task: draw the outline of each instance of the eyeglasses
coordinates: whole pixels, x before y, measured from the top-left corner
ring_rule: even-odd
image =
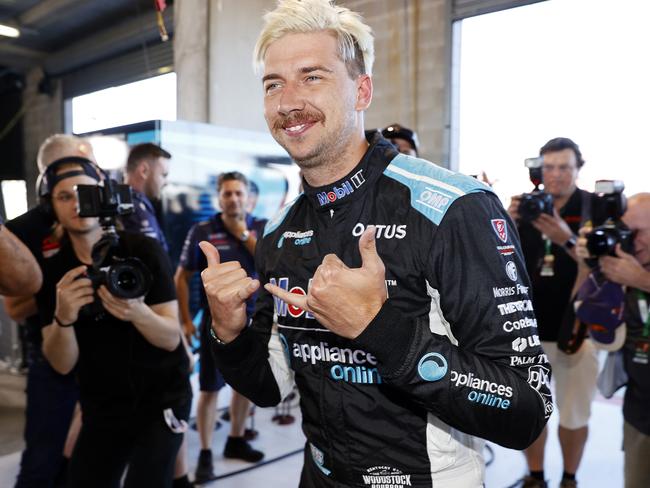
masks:
[[[52,197],[54,199],[62,203],[67,203],[73,200],[74,200],[78,199],[75,193],[64,192],[60,192],[60,193]]]
[[[543,165],[542,168],[543,172],[546,173],[550,173],[557,170],[559,172],[565,174],[570,172],[574,170],[574,167],[564,164],[559,166]]]

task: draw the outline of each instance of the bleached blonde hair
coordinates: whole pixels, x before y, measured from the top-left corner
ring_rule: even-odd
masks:
[[[95,157],[92,147],[89,142],[82,138],[77,136],[66,134],[55,134],[48,137],[40,146],[37,156],[37,164],[40,172],[44,172],[48,165],[58,159],[68,156],[81,156],[95,162]]]
[[[371,28],[365,23],[361,15],[344,7],[336,6],[333,0],[279,0],[276,9],[264,15],[264,26],[257,41],[254,51],[254,69],[257,74],[262,74],[264,67],[264,58],[268,49],[271,44],[285,35],[292,33],[308,33],[322,31],[329,31],[334,35],[337,41],[340,56],[346,66],[351,78],[355,78],[360,74],[371,74],[374,61],[374,39]]]

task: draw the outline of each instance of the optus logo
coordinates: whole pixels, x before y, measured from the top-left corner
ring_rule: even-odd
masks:
[[[442,379],[446,374],[448,370],[448,365],[446,360],[440,353],[428,353],[421,358],[418,365],[418,373],[423,380],[432,382]]]

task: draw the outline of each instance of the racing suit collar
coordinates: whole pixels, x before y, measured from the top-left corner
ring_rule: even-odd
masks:
[[[350,171],[346,176],[330,184],[318,187],[312,187],[303,179],[303,188],[308,201],[317,209],[322,210],[334,208],[359,199],[384,170],[389,163],[398,153],[392,145],[377,132],[371,132],[367,134],[369,146],[366,152],[357,166]]]

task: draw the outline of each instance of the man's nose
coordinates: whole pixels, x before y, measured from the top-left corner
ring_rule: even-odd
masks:
[[[305,101],[302,92],[299,87],[292,83],[287,83],[283,88],[281,93],[277,110],[280,115],[287,115],[293,111],[299,111],[305,109]]]

